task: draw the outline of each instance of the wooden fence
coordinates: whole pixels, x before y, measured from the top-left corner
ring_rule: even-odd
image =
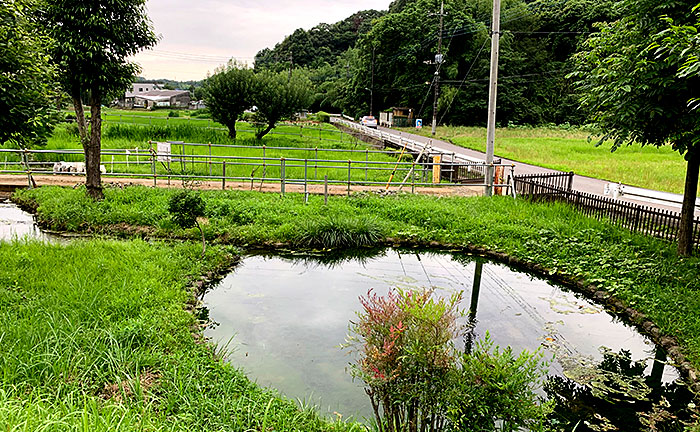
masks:
[[[582,192],[574,191],[572,187],[573,173],[541,174],[514,176],[514,187],[516,195],[523,196],[535,201],[555,201],[569,203],[586,215],[602,220],[604,219],[635,232],[653,236],[669,241],[675,241],[680,223],[680,213],[636,204]],[[696,217],[693,226],[693,242],[695,250],[700,250],[700,217]]]

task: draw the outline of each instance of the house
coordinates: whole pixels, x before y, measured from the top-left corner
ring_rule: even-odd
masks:
[[[380,125],[388,127],[392,127],[395,126],[399,127],[412,126],[414,117],[414,113],[412,108],[402,107],[392,107],[389,111],[380,113]]]
[[[140,94],[144,94],[156,90],[160,90],[162,89],[160,85],[156,83],[132,83],[131,89],[126,91],[124,97],[116,101],[116,105],[121,108],[143,108],[143,106],[135,106],[135,96]]]
[[[132,107],[142,107],[147,109],[151,109],[163,107],[178,108],[188,108],[191,100],[190,92],[185,90],[153,90],[142,93],[134,94]]]

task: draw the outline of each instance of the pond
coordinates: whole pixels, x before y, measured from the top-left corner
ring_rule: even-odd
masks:
[[[350,350],[339,348],[346,340],[349,322],[361,306],[357,298],[372,289],[383,296],[392,288],[434,288],[436,295],[446,296],[458,291],[465,293],[462,308],[470,311],[463,324],[471,324],[462,339],[455,341],[460,349],[467,349],[488,332],[495,343],[501,347],[510,346],[516,351],[541,349],[546,358],[552,359],[549,374],[560,377],[555,383],[562,388],[574,383],[595,389],[609,384],[610,377],[594,383],[591,372],[601,368],[601,364],[615,364],[618,369],[629,370],[635,361],[643,362],[636,372],[664,387],[678,378],[677,370],[665,365],[665,354],[647,339],[590,301],[545,280],[512,269],[507,266],[458,254],[385,249],[372,256],[328,261],[327,257],[256,255],[247,256],[240,266],[204,295],[204,306],[214,324],[204,332],[213,341],[229,350],[228,359],[259,384],[277,389],[283,394],[304,404],[316,406],[322,414],[333,416],[337,413],[360,420],[371,417],[371,409],[361,383],[353,381],[347,367],[355,358]]]
[[[30,214],[22,210],[14,204],[9,201],[0,200],[0,241],[10,241],[16,238],[22,238],[26,237],[39,239],[55,241],[58,237],[46,233],[39,229],[35,222],[34,217]]]

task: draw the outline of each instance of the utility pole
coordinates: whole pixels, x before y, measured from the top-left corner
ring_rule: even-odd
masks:
[[[436,133],[437,119],[438,101],[439,95],[440,73],[441,65],[443,61],[442,48],[443,23],[444,11],[444,0],[441,2],[439,26],[438,43],[438,49],[435,58],[436,68],[434,80],[435,79],[434,99],[433,108],[432,131],[433,137]]]
[[[489,99],[487,129],[487,142],[486,161],[487,165],[486,174],[486,196],[493,196],[494,167],[492,166],[494,158],[495,134],[496,108],[499,48],[500,28],[500,0],[493,0],[493,12],[491,38],[491,57],[489,87]]]
[[[374,79],[374,72],[375,52],[376,48],[377,47],[373,46],[372,53],[371,73],[371,77],[370,98],[370,116],[373,116],[373,101]]]

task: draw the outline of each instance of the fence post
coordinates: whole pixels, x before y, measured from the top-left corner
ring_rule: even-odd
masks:
[[[348,176],[347,191],[347,195],[350,196],[351,182],[351,165],[352,161],[350,160],[348,160]]]
[[[24,151],[22,155],[22,157],[25,167],[27,173],[28,187],[30,189],[32,189],[33,185],[30,167],[29,168],[28,160],[27,149],[24,149]]]
[[[156,159],[154,154],[151,150],[151,165],[153,177],[153,184],[154,188],[157,187],[157,183],[156,166]]]
[[[315,147],[315,157],[314,174],[314,178],[316,181],[317,177],[317,173],[318,157],[318,149],[319,148]]]
[[[369,149],[366,149],[366,153],[365,168],[365,182],[369,181],[368,180],[368,159]]]
[[[285,193],[285,158],[283,157],[281,158],[280,159],[280,183],[281,193],[283,197]]]
[[[306,195],[308,192],[307,172],[308,170],[308,159],[305,159],[304,162],[304,194]]]
[[[327,205],[328,201],[328,175],[325,175],[324,178],[324,204]]]
[[[574,172],[572,171],[571,171],[567,174],[569,174],[568,183],[568,191],[572,191],[573,189]]]
[[[211,142],[208,143],[209,155],[209,175],[212,176],[212,153]]]
[[[222,167],[222,190],[225,190],[226,188],[226,162],[224,159]]]
[[[637,232],[639,228],[640,219],[641,211],[641,207],[637,204],[635,204],[635,215],[633,227],[632,232]]]

